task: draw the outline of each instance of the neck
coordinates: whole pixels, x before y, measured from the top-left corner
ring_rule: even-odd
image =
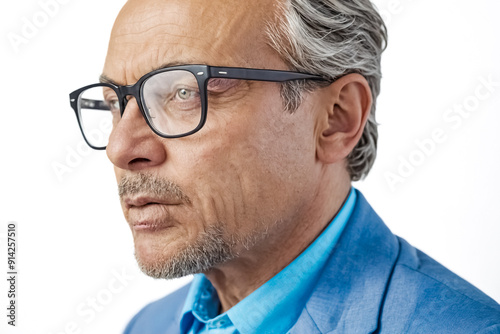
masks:
[[[310,200],[311,204],[304,212],[296,214],[293,221],[279,223],[268,233],[267,237],[248,250],[241,252],[238,257],[204,273],[217,290],[221,305],[221,313],[228,310],[261,286],[287,266],[311,244],[323,231],[340,209],[348,195],[351,186],[349,180],[337,183],[322,183],[328,186],[320,186],[314,199]]]

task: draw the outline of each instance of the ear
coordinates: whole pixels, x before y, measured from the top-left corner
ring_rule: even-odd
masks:
[[[336,163],[346,158],[349,153],[353,150],[361,137],[372,106],[372,97],[371,90],[367,81],[361,74],[349,74],[340,78],[327,87],[318,91],[320,95],[317,101],[322,103],[318,105],[318,113],[316,133],[317,139],[317,156],[319,160],[327,164]]]

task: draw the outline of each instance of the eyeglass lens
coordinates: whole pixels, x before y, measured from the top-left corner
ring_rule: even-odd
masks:
[[[199,125],[202,114],[202,110],[200,94],[196,77],[190,71],[178,70],[157,73],[143,83],[143,93],[144,105],[146,116],[157,131],[166,135],[179,135],[184,134],[193,130]]]
[[[202,118],[202,105],[197,78],[191,72],[183,70],[173,70],[171,71],[161,72],[147,79],[142,86],[142,95],[144,111],[149,123],[157,132],[169,136],[175,136],[187,133],[197,128]],[[120,104],[116,93],[112,88],[105,86],[98,86],[86,90],[81,93],[78,100],[78,108],[82,128],[88,142],[95,147],[103,147],[107,146],[112,129],[120,121]]]

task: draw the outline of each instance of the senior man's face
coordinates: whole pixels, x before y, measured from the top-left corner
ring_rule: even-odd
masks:
[[[169,278],[205,271],[251,253],[260,246],[276,240],[286,227],[300,220],[305,201],[314,197],[314,186],[307,180],[314,173],[315,147],[314,115],[302,107],[293,114],[284,111],[278,83],[241,81],[222,82],[223,92],[218,102],[208,106],[206,125],[195,134],[183,138],[165,139],[153,133],[144,120],[134,99],[130,100],[120,121],[114,127],[107,150],[107,155],[115,166],[123,211],[133,233],[136,257],[143,271],[152,276]],[[166,64],[193,64],[276,69],[287,69],[284,63],[267,44],[264,28],[266,20],[271,20],[275,10],[271,1],[184,0],[129,0],[115,23],[103,74],[121,85],[133,84],[143,75]]]

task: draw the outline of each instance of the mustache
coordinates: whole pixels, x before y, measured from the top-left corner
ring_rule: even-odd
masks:
[[[145,194],[153,197],[173,199],[190,204],[191,200],[190,199],[181,188],[181,187],[172,181],[160,177],[156,175],[143,173],[137,173],[139,174],[127,175],[121,179],[118,185],[118,193],[121,201],[123,201],[125,197],[138,194],[144,195]]]

